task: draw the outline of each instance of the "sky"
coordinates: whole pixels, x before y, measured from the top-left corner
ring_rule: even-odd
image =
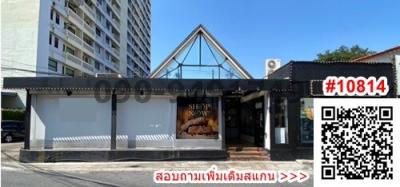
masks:
[[[291,60],[314,60],[317,54],[329,49],[335,49],[342,45],[352,46],[356,44],[375,51],[381,51],[400,44],[400,1],[396,0],[284,0],[268,0],[152,0],[151,67],[153,71],[186,37],[198,24],[203,24],[207,29],[239,62],[254,78],[263,78],[266,58],[276,58],[281,59],[283,64]]]

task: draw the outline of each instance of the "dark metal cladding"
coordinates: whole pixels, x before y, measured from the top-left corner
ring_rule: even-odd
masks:
[[[68,89],[86,89],[93,90],[101,88],[114,89],[137,89],[141,90],[158,89],[166,89],[189,90],[193,89],[206,90],[234,91],[239,89],[248,91],[277,90],[289,90],[291,85],[289,80],[275,79],[217,79],[157,79],[148,79],[126,78],[81,78],[49,77],[27,77],[9,78],[5,77],[3,87],[7,89],[61,89],[59,90]]]

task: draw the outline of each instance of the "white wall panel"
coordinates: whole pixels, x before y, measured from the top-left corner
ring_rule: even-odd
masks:
[[[173,148],[173,134],[175,134],[176,104],[170,102],[169,97],[159,97],[153,96],[148,102],[142,103],[135,100],[134,96],[131,96],[129,100],[123,103],[117,103],[117,135],[118,137],[117,146],[119,148]]]
[[[110,101],[105,103],[98,103],[93,96],[32,96],[36,98],[33,107],[32,118],[34,122],[32,120],[32,148],[59,148],[110,148],[111,114],[111,105]]]
[[[170,102],[170,97],[152,96],[148,102],[144,103],[136,102],[134,96],[131,96],[129,100],[123,103],[118,103],[117,108],[117,148],[120,149],[132,148],[139,149],[222,149],[222,137],[221,102],[219,105],[219,139],[176,139],[176,103]]]
[[[31,127],[31,145],[32,149],[60,149],[83,148],[87,149],[94,148],[99,148],[110,149],[111,121],[111,101],[104,103],[98,103],[93,96],[56,96],[32,95],[32,102]],[[221,102],[219,102],[219,139],[176,139],[176,103],[170,101],[170,97],[162,96],[152,96],[151,100],[145,103],[140,103],[132,96],[128,101],[117,104],[117,149],[222,149],[222,144],[223,132],[221,114]]]

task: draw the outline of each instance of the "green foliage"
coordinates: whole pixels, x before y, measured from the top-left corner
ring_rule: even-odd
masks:
[[[25,115],[25,114],[24,110],[12,109],[2,109],[2,120],[13,120],[24,121]]]
[[[321,53],[317,54],[317,61],[350,61],[355,59],[361,57],[373,54],[376,52],[372,51],[371,51],[367,48],[361,48],[360,46],[356,45],[355,45],[350,48],[346,46],[342,45],[337,49],[333,51],[328,50],[323,53]]]

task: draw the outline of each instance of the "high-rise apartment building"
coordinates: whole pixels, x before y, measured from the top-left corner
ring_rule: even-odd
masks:
[[[11,76],[57,76],[61,75],[72,76],[92,76],[98,73],[118,73],[125,77],[147,77],[150,73],[150,0],[3,0],[2,5],[2,77]]]
[[[150,0],[1,0],[1,86],[3,77],[59,76],[93,76],[97,73],[117,73],[124,77],[147,77],[150,73],[150,40],[151,4]],[[25,101],[25,91],[2,90],[2,107],[9,108],[23,108]]]

